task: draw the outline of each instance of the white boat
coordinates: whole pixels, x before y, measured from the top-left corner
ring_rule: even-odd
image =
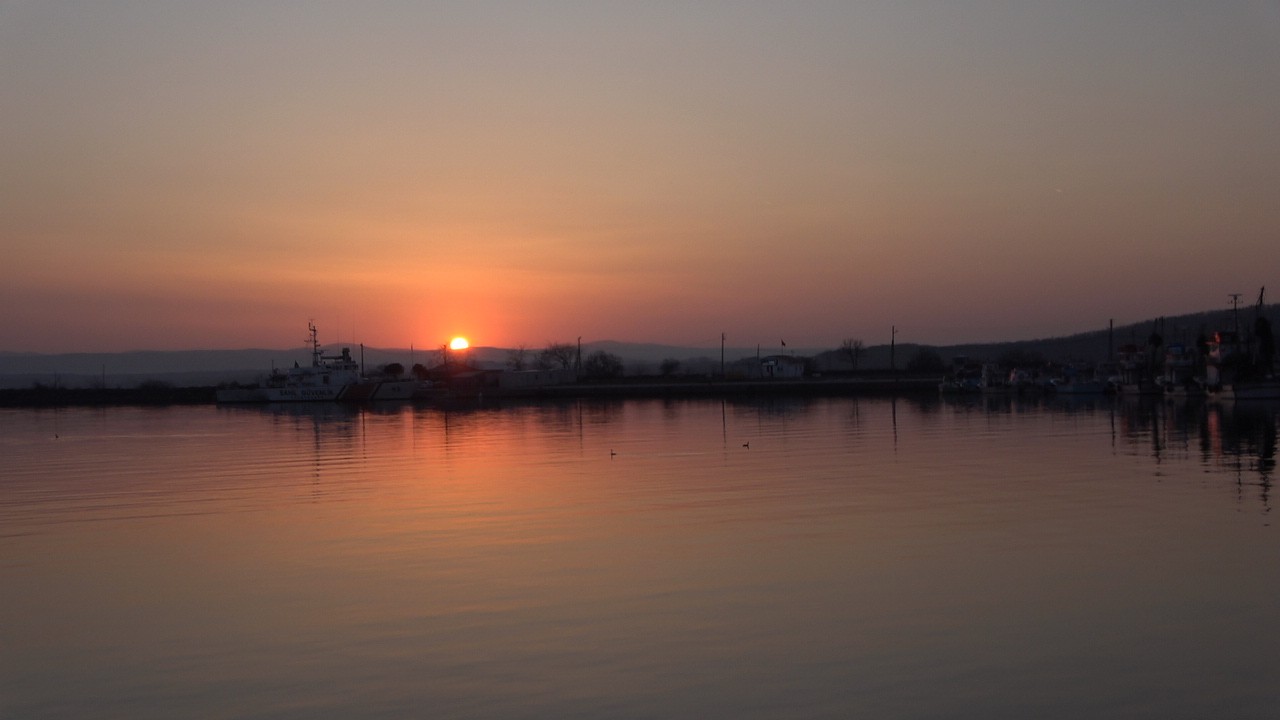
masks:
[[[411,380],[380,380],[366,379],[361,376],[359,366],[351,356],[349,348],[343,348],[339,355],[325,355],[319,346],[315,324],[309,324],[312,361],[310,366],[295,366],[284,372],[275,370],[256,387],[230,387],[217,389],[216,398],[219,403],[262,403],[391,400],[410,399],[413,395],[417,383]]]

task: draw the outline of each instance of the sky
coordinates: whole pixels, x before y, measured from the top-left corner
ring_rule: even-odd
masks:
[[[1253,299],[1262,285],[1280,285],[1280,1],[1093,0],[757,2],[276,2],[0,1],[0,351],[71,352],[297,346],[314,319],[322,342],[359,342],[378,347],[437,347],[458,334],[487,347],[613,340],[710,347],[767,344],[835,348],[846,338],[933,344],[1042,338],[1227,306],[1230,292]]]

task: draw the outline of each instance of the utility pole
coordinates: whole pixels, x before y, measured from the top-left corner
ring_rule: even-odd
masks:
[[[896,375],[896,360],[895,356],[896,346],[896,326],[891,326],[891,369]]]
[[[722,381],[725,377],[725,342],[726,336],[723,331],[721,334],[721,375]]]
[[[1228,295],[1231,299],[1231,303],[1233,310],[1234,331],[1238,338],[1240,330],[1239,325],[1238,312],[1239,302],[1241,295],[1240,293],[1232,293]]]

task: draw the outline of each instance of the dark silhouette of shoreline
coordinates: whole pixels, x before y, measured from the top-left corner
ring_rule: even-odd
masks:
[[[853,396],[882,396],[937,395],[939,376],[904,376],[897,377],[880,375],[860,378],[815,378],[760,380],[658,380],[647,378],[632,378],[600,383],[586,382],[514,390],[489,387],[434,388],[410,400],[383,402],[421,404],[469,402],[491,399],[641,398],[664,397],[747,397],[761,395]],[[0,390],[0,407],[133,406],[196,405],[216,403],[216,386],[178,387],[152,383],[135,388],[75,388],[44,386]]]
[[[176,387],[149,384],[134,388],[77,388],[42,386],[27,388],[0,389],[0,407],[117,406],[137,405],[148,406],[211,404],[215,402],[215,387]]]

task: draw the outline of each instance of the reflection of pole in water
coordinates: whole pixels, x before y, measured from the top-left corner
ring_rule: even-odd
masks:
[[[1152,432],[1151,432],[1153,448],[1153,455],[1159,462],[1162,452],[1160,414],[1160,406],[1153,406],[1151,414],[1152,424]]]
[[[359,413],[360,423],[359,444],[361,451],[361,455],[362,459],[367,459],[368,455],[367,440],[367,427],[366,422],[367,414],[364,408],[361,408],[356,411]]]
[[[896,454],[898,446],[898,429],[896,419],[896,395],[891,398],[891,416],[893,436],[893,447]]]
[[[1111,446],[1114,455],[1116,448],[1117,440],[1116,419],[1116,405],[1113,401],[1110,406],[1110,422],[1111,442]]]
[[[722,447],[727,449],[727,423],[726,400],[722,398],[721,408],[722,412]]]

